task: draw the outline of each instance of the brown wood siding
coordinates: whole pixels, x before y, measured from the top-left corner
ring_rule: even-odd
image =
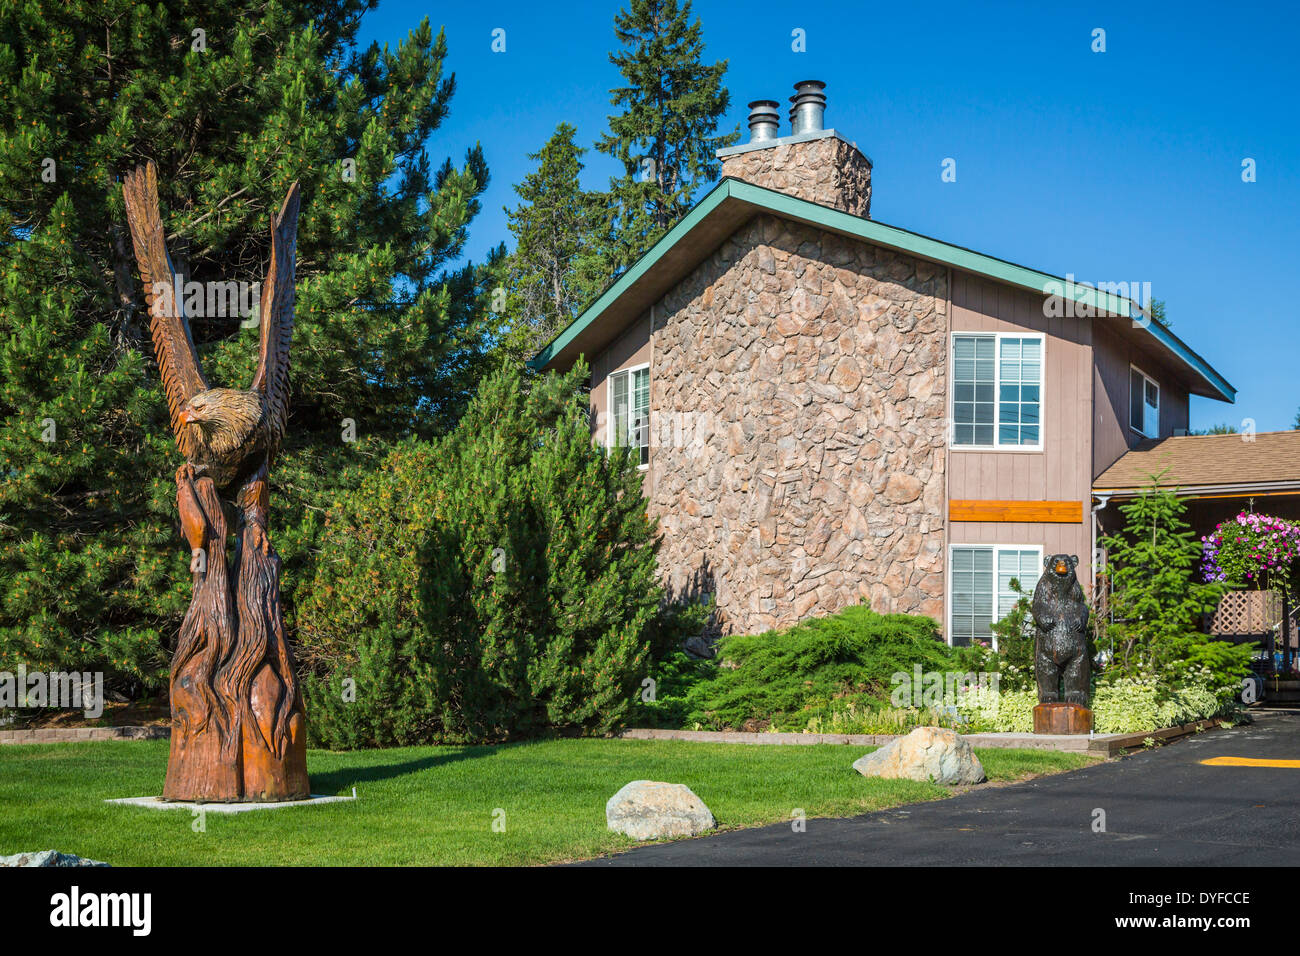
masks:
[[[1169,437],[1177,429],[1186,429],[1189,424],[1189,399],[1187,391],[1177,382],[1168,366],[1148,351],[1140,348],[1110,324],[1121,320],[1104,319],[1096,321],[1094,332],[1094,363],[1093,384],[1094,398],[1092,478],[1097,477],[1133,446],[1143,440],[1143,436],[1129,427],[1129,369],[1134,364],[1160,385],[1160,437]]]
[[[951,450],[950,499],[999,500],[1085,500],[1090,490],[1091,437],[1088,418],[1091,401],[1091,322],[1087,319],[1044,316],[1041,296],[958,272],[954,274],[952,332],[1043,332],[1045,352],[1042,413],[1043,451],[981,451]]]
[[[1044,334],[1044,375],[1042,398],[1043,451],[966,451],[954,448],[949,451],[949,500],[1079,503],[1075,521],[976,521],[948,520],[948,544],[1041,545],[1045,554],[1066,553],[1080,556],[1080,581],[1090,585],[1090,517],[1091,487],[1092,321],[1087,318],[1045,316],[1042,295],[986,281],[971,274],[953,271],[951,332],[1038,332]]]
[[[591,387],[590,398],[593,434],[601,444],[605,444],[604,416],[608,414],[608,379],[610,375],[622,369],[647,364],[650,360],[651,350],[649,313],[647,312],[604,350],[589,358],[591,369]],[[598,415],[602,424],[598,428],[597,421]]]
[[[648,310],[605,349],[589,358],[591,369],[591,389],[589,394],[592,433],[598,443],[604,446],[607,442],[607,423],[609,411],[609,395],[608,378],[620,369],[650,364],[652,352],[650,314]],[[653,487],[652,468],[646,472],[642,492],[649,495]],[[651,388],[653,392],[655,380],[653,366],[651,372]],[[653,448],[650,455],[653,461]]]

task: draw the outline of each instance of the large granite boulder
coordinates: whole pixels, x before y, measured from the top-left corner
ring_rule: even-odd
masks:
[[[61,853],[55,850],[47,850],[21,853],[0,857],[0,867],[107,867],[111,864],[82,858],[75,855]]]
[[[606,804],[607,828],[639,840],[694,836],[714,828],[715,820],[709,808],[686,785],[641,780],[624,785]]]
[[[854,769],[865,776],[895,779],[899,778],[947,784],[974,784],[986,780],[985,771],[969,743],[952,730],[933,727],[921,727],[873,752],[862,757],[853,764]]]

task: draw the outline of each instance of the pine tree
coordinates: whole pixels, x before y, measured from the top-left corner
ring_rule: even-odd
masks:
[[[268,221],[292,180],[301,180],[305,200],[299,226],[292,411],[285,450],[272,473],[272,537],[286,564],[283,587],[289,606],[345,463],[378,462],[383,443],[407,433],[435,435],[456,420],[488,355],[489,338],[482,315],[489,269],[467,266],[451,272],[488,179],[481,150],[471,149],[460,167],[432,167],[423,145],[445,115],[456,84],[443,70],[446,42],[424,22],[396,48],[356,48],[355,37],[367,0],[142,4],[128,0],[76,0],[61,4],[6,4],[0,14],[0,474],[0,667],[104,669],[112,689],[130,694],[159,685],[189,592],[189,556],[177,532],[173,473],[180,460],[168,426],[120,194],[120,174],[149,157],[158,163],[162,211],[175,264],[187,281],[250,283],[262,280],[269,250]],[[207,314],[191,322],[205,372],[212,383],[245,387],[252,378],[259,334],[240,314]]]
[[[605,266],[610,276],[621,273],[691,208],[699,187],[717,178],[720,167],[714,152],[737,141],[739,132],[717,135],[719,122],[729,106],[729,94],[723,83],[728,61],[705,64],[700,19],[691,20],[690,0],[679,6],[677,0],[631,0],[630,7],[615,17],[615,32],[624,49],[609,54],[627,84],[612,91],[612,104],[623,111],[608,118],[610,131],[597,144],[597,149],[621,162],[625,175],[612,180],[604,201],[606,218],[603,224]]]
[[[592,197],[582,189],[579,180],[584,150],[575,144],[576,128],[562,122],[540,151],[529,155],[539,166],[514,188],[521,201],[513,210],[507,209],[508,223],[516,244],[507,266],[508,312],[512,320],[502,347],[516,361],[527,359],[558,333],[599,290],[598,284],[603,277],[592,253],[593,226],[597,219]]]
[[[655,573],[656,525],[647,515],[636,464],[624,456],[607,456],[591,440],[586,398],[577,388],[588,372],[581,362],[570,373],[526,379],[519,368],[507,368],[487,377],[457,428],[436,443],[404,442],[331,512],[325,544],[338,560],[319,564],[300,614],[313,734],[329,746],[508,739],[554,730],[606,733],[626,719],[662,625],[656,614],[663,595]],[[355,681],[355,701],[344,701],[347,679]]]

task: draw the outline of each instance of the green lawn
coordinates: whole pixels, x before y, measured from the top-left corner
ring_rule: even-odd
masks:
[[[376,751],[309,752],[309,771],[317,794],[347,794],[356,786],[358,802],[227,815],[206,814],[206,832],[194,832],[190,813],[104,805],[103,799],[160,793],[167,757],[167,741],[0,746],[0,855],[51,848],[120,865],[331,865],[528,864],[592,857],[634,845],[631,840],[605,830],[605,800],[631,779],[650,779],[686,783],[706,802],[723,829],[786,821],[797,807],[809,817],[853,815],[902,804],[943,798],[949,790],[932,784],[863,778],[850,765],[868,749],[833,745],[797,746],[724,745],[686,742],[582,739],[491,747],[423,747]],[[1066,753],[996,749],[977,751],[991,780],[1003,781],[1086,766],[1092,758]],[[504,810],[505,832],[493,832],[494,810]]]

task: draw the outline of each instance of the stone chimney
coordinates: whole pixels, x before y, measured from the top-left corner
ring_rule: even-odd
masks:
[[[795,84],[796,95],[790,97],[791,133],[785,137],[779,136],[779,112],[776,100],[758,100],[749,104],[751,137],[748,143],[718,150],[716,154],[722,161],[721,174],[866,218],[870,215],[871,160],[834,130],[824,128],[825,84],[814,79]]]

